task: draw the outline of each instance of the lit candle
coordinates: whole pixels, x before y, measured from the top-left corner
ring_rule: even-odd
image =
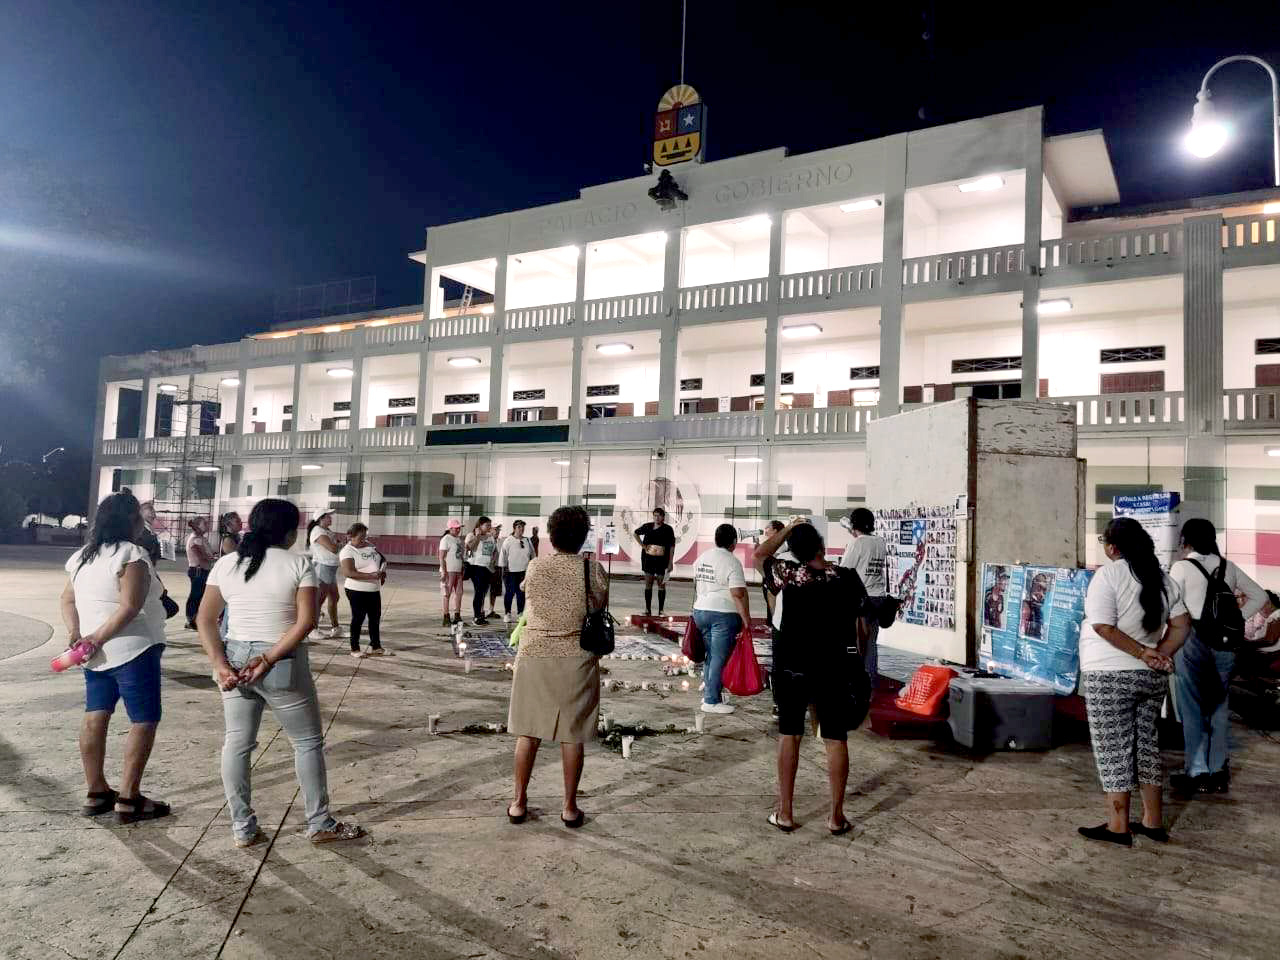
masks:
[[[696,732],[701,733],[704,731],[704,716],[700,710],[695,715],[695,728]]]
[[[634,736],[628,735],[622,737],[621,745],[622,749],[622,757],[625,759],[629,759],[631,754],[631,748],[634,741]]]
[[[439,722],[442,716],[438,714],[428,716],[428,729],[430,735],[437,735]]]

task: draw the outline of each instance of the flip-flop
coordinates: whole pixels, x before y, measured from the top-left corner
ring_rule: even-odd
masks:
[[[852,828],[852,823],[846,819],[840,826],[834,829],[829,829],[830,834],[833,836],[839,836],[848,833]]]
[[[581,828],[585,821],[585,813],[579,809],[577,816],[571,820],[566,820],[561,816],[561,822],[566,828],[573,829]]]
[[[528,808],[526,807],[520,814],[513,814],[510,807],[507,807],[507,814],[510,824],[521,824],[527,819],[528,813]]]
[[[110,789],[106,791],[90,792],[86,794],[87,799],[95,802],[82,804],[81,815],[85,817],[95,817],[110,812],[114,807],[119,794],[115,791]]]
[[[767,819],[768,823],[780,831],[786,833],[793,832],[796,828],[796,824],[785,825],[781,823],[776,812],[772,812]]]

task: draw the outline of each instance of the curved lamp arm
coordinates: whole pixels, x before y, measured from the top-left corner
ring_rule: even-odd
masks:
[[[1265,70],[1270,78],[1272,91],[1272,106],[1273,162],[1275,185],[1280,187],[1280,82],[1274,69],[1265,60],[1251,55],[1235,55],[1223,59],[1214,64],[1204,76],[1197,99],[1207,99],[1209,95],[1208,84],[1213,74],[1225,65],[1235,62],[1247,62],[1255,64]]]

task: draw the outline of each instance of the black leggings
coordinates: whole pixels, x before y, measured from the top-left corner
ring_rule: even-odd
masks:
[[[473,611],[475,619],[481,619],[484,614],[484,607],[488,592],[490,580],[490,572],[487,567],[474,564],[467,566],[467,575],[473,586],[474,593],[473,598]]]
[[[511,610],[513,596],[517,602],[517,613],[523,613],[525,605],[525,594],[521,586],[526,573],[522,571],[514,573],[508,572],[504,574],[505,591],[504,600],[504,611],[509,614]]]
[[[193,621],[197,613],[205,591],[207,579],[210,571],[199,567],[188,567],[187,574],[191,584],[190,591],[185,606],[185,614],[188,622]]]
[[[352,652],[358,652],[360,648],[359,642],[362,628],[367,618],[370,643],[370,649],[381,649],[380,636],[381,596],[380,591],[361,591],[344,589],[351,608],[350,643]]]

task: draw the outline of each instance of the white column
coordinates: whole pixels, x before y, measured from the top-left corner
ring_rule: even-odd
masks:
[[[780,388],[779,377],[779,308],[781,255],[783,218],[780,209],[771,212],[769,259],[769,274],[767,284],[768,295],[765,307],[765,359],[764,436],[771,439],[775,434],[778,392]]]
[[[353,376],[350,381],[349,434],[349,446],[352,451],[357,451],[361,448],[359,441],[364,394],[365,372],[364,373],[366,331],[362,327],[352,331],[352,340],[351,357]]]
[[[1025,181],[1024,262],[1022,300],[1022,399],[1035,399],[1038,395],[1038,368],[1040,275],[1039,271],[1042,227],[1043,141],[1043,110],[1029,111],[1026,131],[1027,151],[1025,166]]]
[[[233,450],[236,455],[242,452],[244,443],[243,436],[245,429],[245,413],[247,401],[248,385],[248,373],[247,360],[251,341],[242,338],[239,345],[239,355],[238,366],[236,375],[239,381],[237,389],[235,419],[235,435]]]
[[[882,260],[879,359],[880,375],[877,417],[892,416],[900,411],[902,395],[901,373],[903,346],[903,298],[902,283],[907,150],[907,134],[886,138],[886,171]]]
[[[659,417],[667,420],[676,415],[678,408],[676,402],[678,395],[677,368],[679,325],[679,312],[678,305],[681,251],[684,237],[681,229],[677,228],[669,232],[665,248],[663,297],[664,317],[660,332],[660,342]]]
[[[582,422],[583,342],[586,332],[584,319],[586,244],[582,245],[577,264],[573,331],[574,335],[572,350],[570,404],[568,415],[570,443],[577,444],[581,438]]]

